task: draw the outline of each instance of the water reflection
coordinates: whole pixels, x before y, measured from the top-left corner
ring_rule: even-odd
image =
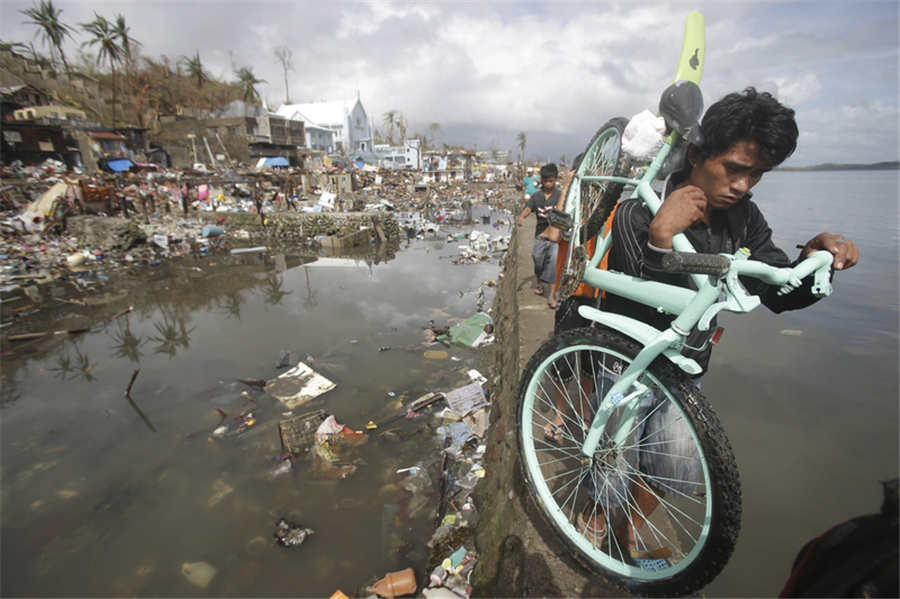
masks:
[[[55,377],[62,381],[79,378],[87,382],[92,382],[97,379],[93,374],[96,364],[91,362],[90,357],[79,348],[80,339],[71,339],[63,342],[56,357],[56,366],[49,369]],[[74,357],[70,355],[67,346],[71,346],[74,351]]]
[[[0,408],[4,408],[18,401],[22,395],[14,376],[4,376],[0,380]]]
[[[140,336],[135,335],[131,330],[130,319],[128,314],[116,321],[116,330],[112,334],[114,343],[111,347],[114,351],[115,358],[127,358],[130,362],[139,363],[142,355],[140,348],[147,340]]]
[[[162,322],[157,321],[153,323],[158,335],[150,337],[150,341],[158,343],[154,353],[165,353],[171,358],[175,357],[179,348],[188,349],[190,342],[190,334],[194,328],[187,329],[187,316],[173,314],[173,309],[160,306],[159,310],[162,317]]]
[[[246,301],[241,292],[242,291],[234,291],[221,296],[218,307],[221,314],[222,312],[227,318],[239,320],[241,319],[241,307]]]
[[[287,295],[294,293],[290,291],[283,290],[284,281],[282,275],[272,272],[266,278],[263,287],[263,297],[266,304],[271,305],[279,305]]]
[[[318,305],[317,296],[318,292],[311,287],[309,272],[309,267],[304,266],[303,270],[305,275],[307,293],[303,303],[305,308],[310,309]]]

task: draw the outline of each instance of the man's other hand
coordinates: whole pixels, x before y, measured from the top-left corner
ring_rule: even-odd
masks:
[[[702,219],[707,205],[706,195],[700,188],[692,185],[686,185],[675,190],[668,195],[651,223],[649,231],[649,241],[653,246],[663,249],[670,249],[672,245],[672,237],[688,228],[695,222]]]
[[[859,257],[859,248],[851,241],[847,239],[842,235],[823,232],[811,239],[805,244],[803,253],[804,257],[818,250],[826,250],[830,252],[835,256],[833,266],[835,270],[844,270],[850,268],[858,263]]]

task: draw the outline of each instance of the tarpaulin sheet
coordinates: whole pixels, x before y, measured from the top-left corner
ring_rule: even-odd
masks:
[[[260,159],[257,164],[257,168],[266,167],[285,167],[289,166],[289,162],[286,158],[282,157],[266,157]]]
[[[131,168],[134,164],[131,160],[125,159],[120,159],[118,160],[114,160],[107,162],[107,166],[113,171],[118,172],[126,171]]]

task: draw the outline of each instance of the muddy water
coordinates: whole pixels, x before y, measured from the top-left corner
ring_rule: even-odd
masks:
[[[397,411],[399,404],[431,391],[448,390],[468,382],[465,371],[475,366],[476,351],[453,347],[446,359],[425,359],[424,326],[446,325],[475,313],[481,284],[498,276],[498,259],[475,265],[451,265],[459,244],[431,238],[376,257],[322,258],[284,254],[202,258],[154,268],[127,285],[134,312],[74,338],[20,347],[3,358],[2,457],[2,594],[7,595],[288,595],[327,596],[340,587],[349,593],[387,571],[412,566],[422,571],[435,503],[434,493],[413,497],[396,487],[394,470],[439,459],[430,417],[402,422],[391,439],[375,437],[345,458],[359,465],[356,474],[345,480],[323,479],[302,462],[290,473],[272,477],[280,451],[278,424],[287,408],[259,390],[234,381],[239,377],[267,379],[278,374],[276,364],[285,350],[337,383],[336,388],[293,412],[322,407],[355,429]],[[283,516],[316,532],[299,548],[287,549],[274,545],[275,522]],[[229,421],[251,408],[257,423],[241,435],[210,439],[224,412]],[[218,569],[207,588],[194,587],[182,574],[183,563],[203,561]],[[122,395],[134,369],[141,368],[128,402]],[[484,287],[484,307],[490,308],[494,288]]]

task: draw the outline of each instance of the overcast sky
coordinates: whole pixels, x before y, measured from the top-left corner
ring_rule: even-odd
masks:
[[[199,54],[210,72],[220,78],[232,78],[232,66],[248,66],[267,83],[259,89],[273,111],[285,100],[284,79],[273,49],[284,44],[293,51],[294,70],[288,74],[292,102],[352,97],[359,91],[364,107],[379,127],[385,110],[399,109],[410,123],[409,133],[440,122],[443,142],[514,150],[518,131],[528,132],[528,156],[552,160],[579,153],[596,129],[612,116],[631,116],[646,108],[656,111],[659,93],[670,82],[680,48],[684,17],[692,9],[699,9],[706,18],[707,63],[701,85],[707,105],[726,93],[752,85],[771,92],[796,111],[801,134],[798,149],[786,164],[797,166],[825,162],[870,162],[898,159],[898,1],[722,2],[533,2],[389,2],[143,1],[93,2],[54,0],[64,22],[73,25],[91,20],[94,11],[109,18],[122,13],[146,56]],[[32,5],[33,1],[1,0],[0,5],[0,40],[30,41],[34,32],[19,11]],[[64,48],[73,59],[84,36],[80,31]]]

